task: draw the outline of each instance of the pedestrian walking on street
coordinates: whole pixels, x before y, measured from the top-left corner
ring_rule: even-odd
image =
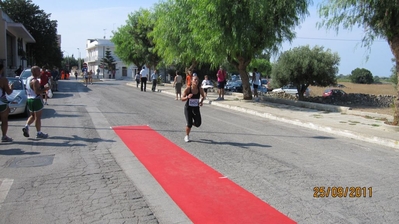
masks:
[[[192,84],[185,89],[183,94],[182,101],[186,101],[184,108],[184,112],[186,120],[186,135],[184,138],[185,143],[190,141],[190,137],[189,136],[193,125],[196,127],[200,127],[202,121],[201,120],[200,107],[201,105],[202,107],[205,96],[204,92],[199,83],[199,79],[198,76],[193,76],[192,80]]]
[[[78,72],[76,71],[74,73],[76,81],[78,78]]]
[[[8,83],[8,79],[7,78],[3,76],[4,65],[0,63],[0,114],[1,126],[2,136],[1,141],[4,142],[11,142],[14,140],[13,139],[7,136],[8,126],[8,118],[10,110],[8,103],[9,105],[9,103],[6,97],[6,94],[11,94],[13,91],[13,87],[12,85]]]
[[[26,84],[26,89],[28,97],[27,101],[27,105],[30,112],[30,116],[27,121],[25,126],[22,130],[25,137],[29,137],[29,127],[34,121],[37,132],[36,138],[47,138],[48,134],[41,132],[41,123],[42,109],[44,108],[42,94],[46,92],[50,88],[48,87],[40,88],[40,85],[38,79],[40,76],[40,68],[37,66],[32,66],[31,71],[32,75],[27,79]]]
[[[181,96],[182,80],[182,75],[181,77],[178,70],[176,70],[176,74],[174,80],[173,86],[175,89],[176,96],[175,100],[181,100]]]
[[[155,69],[153,73],[151,74],[152,86],[152,92],[155,92],[158,78],[157,70]]]
[[[46,66],[43,66],[40,78],[40,88],[44,89],[47,85],[48,88],[49,86],[51,90],[51,86],[49,81],[52,77],[51,76],[51,73],[48,71]],[[48,97],[46,91],[44,95],[45,96],[44,101],[44,105],[48,105]]]
[[[140,74],[137,72],[136,76],[135,74],[136,87],[137,89],[140,83]]]
[[[144,66],[140,72],[141,82],[141,91],[147,92],[146,91],[146,85],[148,77],[146,76],[148,76],[147,73],[145,69],[145,68]]]

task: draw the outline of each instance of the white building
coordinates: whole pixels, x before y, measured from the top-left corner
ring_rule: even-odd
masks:
[[[99,78],[109,78],[108,73],[106,69],[101,68],[101,61],[105,56],[108,49],[111,53],[111,54],[115,61],[115,69],[116,67],[115,79],[132,78],[134,79],[135,74],[140,70],[133,64],[129,65],[125,65],[114,53],[115,48],[114,44],[108,39],[88,39],[86,45],[86,54],[85,63],[87,63],[88,68],[89,72],[91,69],[95,75],[94,76],[95,78],[97,73],[97,69],[100,69]]]

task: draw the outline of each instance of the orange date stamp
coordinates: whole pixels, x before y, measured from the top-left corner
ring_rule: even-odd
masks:
[[[372,187],[359,187],[361,186],[355,187],[340,187],[342,186],[335,187],[337,186],[329,187],[323,186],[313,187],[314,194],[313,195],[314,198],[326,198],[330,197],[335,198],[347,198],[345,197],[352,198],[357,198],[364,197],[362,198],[370,197],[370,199],[373,195]]]

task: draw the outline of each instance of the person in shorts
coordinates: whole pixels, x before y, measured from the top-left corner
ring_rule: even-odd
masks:
[[[175,89],[176,96],[175,100],[176,100],[180,99],[181,101],[181,96],[182,80],[182,75],[181,77],[178,70],[176,70],[176,74],[175,76],[173,85]]]
[[[50,87],[41,88],[38,79],[40,76],[40,68],[37,66],[33,66],[31,69],[32,76],[28,77],[26,82],[27,100],[27,105],[30,112],[30,116],[27,120],[25,127],[22,129],[24,137],[29,137],[29,127],[34,121],[37,132],[36,138],[47,138],[48,134],[41,132],[41,121],[42,111],[44,107],[43,101],[42,94],[46,92]]]
[[[10,94],[13,92],[13,88],[11,84],[8,83],[8,79],[7,78],[2,76],[4,65],[0,63],[0,114],[1,124],[2,136],[1,141],[4,142],[11,142],[14,140],[13,139],[7,136],[8,124],[8,118],[10,110],[8,103],[9,103],[6,97],[6,94]]]
[[[218,86],[218,91],[219,97],[215,100],[224,100],[224,93],[225,95],[224,89],[226,82],[227,76],[226,72],[223,68],[221,65],[216,75],[217,77]]]
[[[257,91],[259,86],[260,80],[260,73],[258,73],[257,68],[253,68],[252,82],[253,84],[254,94],[254,98],[257,99],[258,97],[258,91]]]

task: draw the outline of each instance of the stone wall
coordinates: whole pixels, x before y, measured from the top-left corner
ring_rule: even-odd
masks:
[[[309,102],[328,104],[342,106],[357,107],[365,107],[386,108],[393,107],[393,103],[397,96],[387,95],[375,95],[367,94],[351,93],[346,96],[348,97],[334,98],[324,98],[320,96],[314,97],[307,97],[303,100]],[[284,93],[277,93],[269,92],[266,96],[292,100],[297,100],[297,97],[293,95]]]

